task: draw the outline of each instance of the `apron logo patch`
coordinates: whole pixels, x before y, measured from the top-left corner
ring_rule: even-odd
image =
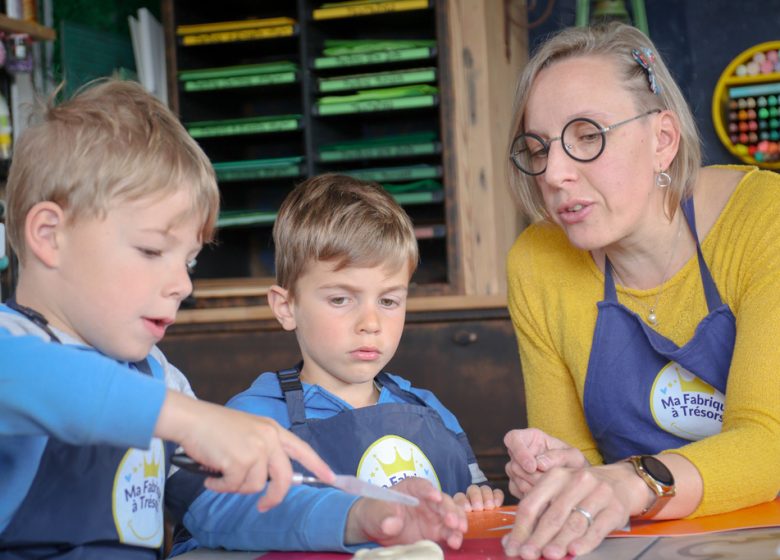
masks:
[[[382,487],[390,487],[409,477],[419,477],[429,480],[436,488],[441,489],[441,485],[430,461],[417,445],[401,437],[394,435],[389,435],[381,438],[368,446],[359,463],[356,476],[361,479]]]
[[[112,498],[112,509],[116,528],[120,542],[144,547],[157,548],[162,545],[163,535],[163,497],[165,477],[165,454],[162,441],[154,438],[149,450],[129,449],[120,463],[115,475]]]
[[[725,397],[722,393],[677,363],[669,362],[657,375],[650,394],[650,407],[656,424],[664,430],[689,441],[695,441],[718,433],[722,430],[723,413]]]

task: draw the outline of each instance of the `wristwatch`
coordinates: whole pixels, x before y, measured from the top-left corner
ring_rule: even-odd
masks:
[[[639,518],[649,518],[657,514],[676,493],[674,477],[665,464],[655,457],[651,455],[634,455],[625,460],[631,463],[638,476],[640,476],[656,496],[655,500],[639,514]]]

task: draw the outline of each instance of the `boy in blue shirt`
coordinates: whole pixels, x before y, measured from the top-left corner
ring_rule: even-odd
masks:
[[[502,505],[503,493],[480,484],[486,481],[457,419],[428,391],[415,388],[405,379],[382,371],[397,349],[403,331],[409,282],[418,260],[418,248],[411,221],[401,207],[380,186],[339,175],[324,175],[307,180],[292,191],[281,205],[274,228],[277,282],[268,293],[269,305],[283,328],[296,334],[303,361],[290,369],[262,374],[248,390],[233,398],[227,406],[273,418],[309,443],[337,473],[351,474],[378,485],[400,489],[427,481],[462,511],[488,509]],[[332,489],[294,487],[278,507],[260,516],[251,512],[251,498],[201,493],[184,517],[185,526],[194,530],[207,526],[232,548],[256,550],[353,550],[371,541],[385,545],[400,542],[395,535],[377,529],[366,509],[391,506],[345,495]],[[195,545],[192,541],[173,550],[180,552]],[[216,542],[197,540],[201,545],[213,547]],[[415,510],[394,505],[399,512]]]
[[[163,539],[163,505],[182,498],[166,488],[172,451],[179,445],[196,460],[224,474],[205,483],[213,491],[256,492],[264,488],[269,475],[273,480],[257,505],[262,511],[277,504],[289,488],[292,474],[289,457],[294,458],[328,481],[334,475],[310,447],[271,420],[195,400],[186,379],[155,346],[175,319],[180,303],[192,290],[188,269],[203,245],[211,240],[218,210],[218,190],[210,162],[171,112],[134,82],[107,81],[83,91],[68,102],[42,110],[42,120],[26,130],[16,146],[6,190],[9,241],[20,259],[19,279],[14,298],[0,309],[0,558],[157,559]]]

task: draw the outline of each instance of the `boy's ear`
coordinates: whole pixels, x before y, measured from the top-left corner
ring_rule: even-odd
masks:
[[[50,201],[36,203],[29,211],[25,221],[25,247],[27,252],[35,257],[46,266],[50,268],[56,268],[59,264],[61,237],[63,233],[66,218],[63,209],[57,204]]]
[[[660,114],[659,124],[656,130],[656,137],[657,141],[656,150],[656,156],[659,170],[664,171],[668,169],[678,152],[681,134],[679,121],[677,116],[669,111],[665,111]]]
[[[277,285],[272,285],[269,290],[267,295],[269,306],[280,324],[286,331],[291,331],[296,328],[296,324],[292,307],[292,300],[287,290]]]

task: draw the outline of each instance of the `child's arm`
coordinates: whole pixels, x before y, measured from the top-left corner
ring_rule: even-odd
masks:
[[[179,443],[191,457],[202,464],[223,474],[222,478],[207,478],[204,484],[207,488],[219,492],[253,493],[262,490],[270,477],[267,490],[258,504],[258,510],[264,511],[278,504],[289,490],[292,474],[290,458],[297,460],[324,482],[332,480],[333,474],[330,469],[308,445],[290,432],[282,428],[273,420],[197,400],[169,389],[161,410],[155,430],[156,436]]]
[[[418,497],[422,503],[417,507],[408,507],[399,504],[352,496],[331,488],[300,486],[292,488],[280,505],[266,512],[258,513],[254,507],[257,496],[221,494],[207,491],[196,498],[183,517],[183,523],[200,546],[238,550],[325,551],[354,552],[357,546],[372,542],[384,545],[410,543],[426,538],[439,541],[446,540],[454,549],[459,547],[466,529],[465,512],[449,497],[436,490],[427,480],[412,478],[403,481],[392,488]],[[170,488],[175,488],[178,472],[169,482]]]
[[[291,471],[288,456],[294,457],[325,481],[333,476],[330,470],[305,443],[281,428],[273,421],[196,400],[167,389],[162,381],[138,373],[92,350],[50,343],[32,335],[14,336],[0,328],[0,435],[23,436],[49,436],[74,445],[102,444],[146,448],[154,435],[179,443],[197,460],[224,473],[224,480],[209,480],[208,485],[219,491],[257,491],[263,487],[269,474],[276,478],[259,507],[270,507],[279,501],[289,486]]]

